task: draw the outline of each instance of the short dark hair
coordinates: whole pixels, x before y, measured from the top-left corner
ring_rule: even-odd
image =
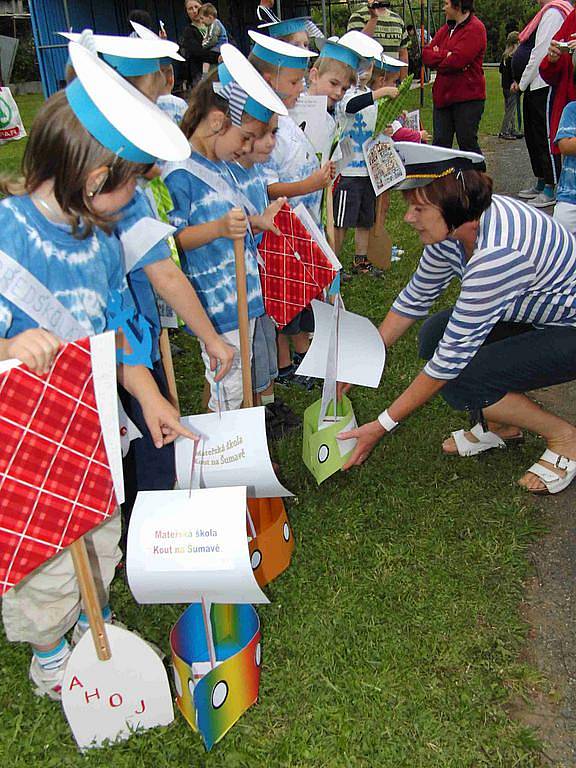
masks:
[[[467,222],[478,220],[484,211],[488,209],[491,204],[493,183],[491,177],[481,171],[468,170],[457,173],[451,173],[437,179],[426,186],[411,190],[406,193],[406,197],[416,203],[432,204],[440,209],[447,226],[451,230],[455,229]]]
[[[474,13],[474,0],[450,0],[452,7],[459,9],[463,13]]]
[[[409,32],[413,30],[415,31],[415,26],[412,24],[408,24],[406,27],[406,31]]]
[[[148,11],[144,10],[135,9],[130,12],[128,19],[131,23],[132,21],[142,25],[153,31],[154,31],[154,24],[151,16]]]

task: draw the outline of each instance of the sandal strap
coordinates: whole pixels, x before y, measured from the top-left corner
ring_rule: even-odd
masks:
[[[558,469],[569,472],[576,468],[576,462],[547,448],[539,459],[545,461],[551,464]]]
[[[558,492],[569,486],[576,474],[576,461],[572,460],[553,451],[546,449],[538,461],[527,470],[541,479],[549,493],[553,494]],[[549,468],[542,465],[539,461],[545,461],[551,464],[556,468],[564,471],[566,475],[561,475]]]
[[[485,451],[495,448],[506,448],[506,442],[496,434],[490,431],[485,431],[480,423],[478,423],[468,431],[475,436],[479,442],[472,442],[467,438],[465,429],[459,430],[452,433],[459,455],[464,457],[477,455]]]

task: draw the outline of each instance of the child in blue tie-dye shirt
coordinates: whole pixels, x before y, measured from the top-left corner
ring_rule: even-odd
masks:
[[[231,369],[218,390],[203,346],[203,357],[206,367],[206,377],[211,389],[209,408],[217,411],[219,397],[226,409],[239,408],[243,400],[239,343],[238,318],[234,249],[234,240],[244,240],[250,332],[253,338],[255,319],[265,313],[260,283],[254,234],[270,227],[269,219],[251,203],[250,186],[261,183],[256,177],[241,190],[228,164],[238,160],[252,149],[253,141],[265,133],[267,124],[245,112],[240,125],[233,124],[228,101],[216,92],[219,88],[218,73],[214,73],[194,89],[182,128],[192,147],[191,157],[182,163],[167,163],[162,174],[175,205],[170,219],[177,229],[176,239],[182,251],[182,268],[192,283],[215,328],[237,352]]]
[[[556,190],[556,204],[553,216],[573,234],[576,235],[576,101],[572,101],[563,110],[558,130],[554,139],[562,155],[562,170]]]

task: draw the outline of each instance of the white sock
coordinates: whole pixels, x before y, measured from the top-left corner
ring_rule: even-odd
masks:
[[[44,670],[52,670],[58,668],[67,660],[71,652],[69,642],[63,637],[60,642],[56,647],[49,651],[40,651],[36,649],[33,649],[33,653],[39,664]]]

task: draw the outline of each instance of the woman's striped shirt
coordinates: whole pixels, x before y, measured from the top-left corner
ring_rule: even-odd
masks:
[[[482,215],[475,250],[469,262],[460,243],[450,238],[425,248],[415,273],[393,304],[392,310],[402,316],[416,319],[426,316],[431,306],[455,277],[461,278],[461,289],[444,334],[433,356],[423,370],[433,378],[448,380],[457,377],[476,353],[498,321],[526,323],[539,327],[550,325],[567,325],[576,327],[576,239],[551,217],[517,200],[501,196],[494,196],[490,208]]]

